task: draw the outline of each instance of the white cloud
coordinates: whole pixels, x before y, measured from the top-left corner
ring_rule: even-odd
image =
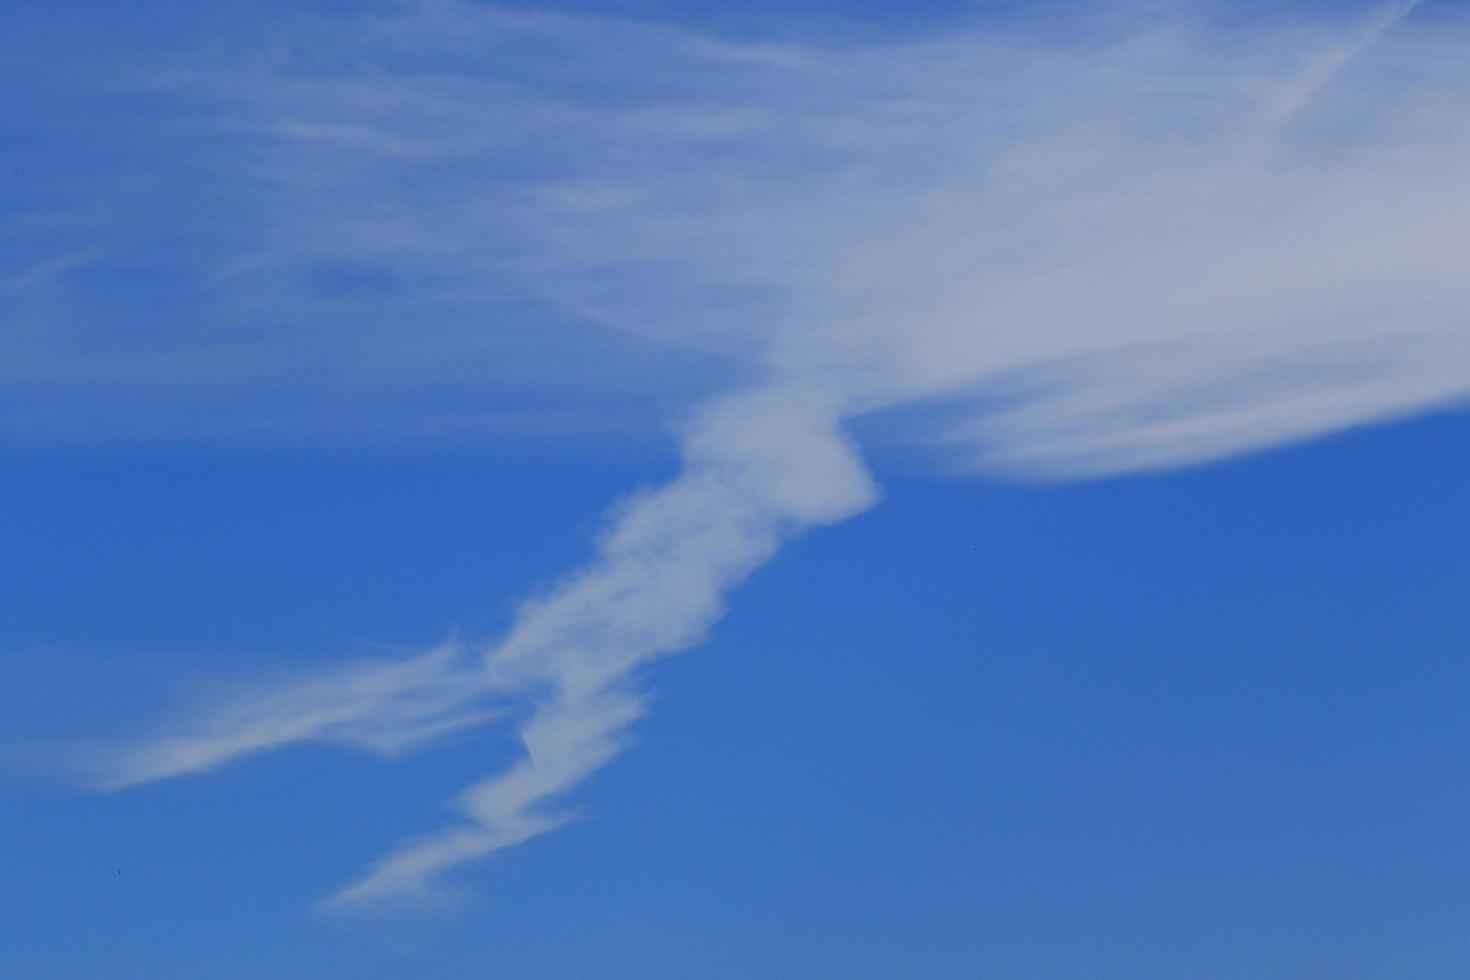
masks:
[[[1460,69],[1470,26],[1447,16],[1421,29],[1407,4],[1336,26],[1265,17],[1230,25],[1192,14],[1144,18],[1124,4],[1079,22],[1030,19],[907,44],[743,44],[657,25],[524,14],[440,1],[306,42],[230,91],[256,176],[282,203],[262,252],[277,267],[333,259],[387,268],[428,294],[461,301],[506,294],[741,365],[747,387],[708,399],[681,430],[682,475],[618,507],[592,563],[523,608],[509,634],[474,663],[446,651],[226,704],[176,736],[134,747],[108,779],[120,785],[196,770],[296,739],[331,739],[395,750],[509,704],[530,704],[523,761],[465,793],[463,826],[398,850],[334,900],[347,905],[420,892],[450,867],[538,834],[567,818],[551,804],[614,755],[641,708],[638,667],[698,643],[731,591],[801,528],[838,521],[872,503],[877,492],[840,427],[854,416],[925,404],[943,424],[928,432],[962,468],[1056,479],[1182,466],[1459,401],[1470,392],[1470,181],[1466,180],[1470,86]],[[370,342],[412,346],[408,331]]]

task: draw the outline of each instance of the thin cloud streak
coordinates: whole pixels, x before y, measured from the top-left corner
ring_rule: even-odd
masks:
[[[1278,98],[1267,114],[1274,125],[1284,124],[1301,111],[1321,92],[1355,59],[1365,52],[1387,32],[1410,15],[1421,4],[1422,0],[1402,0],[1379,11],[1356,41],[1314,57],[1293,86],[1289,86]]]
[[[317,741],[347,745],[393,755],[456,730],[486,724],[504,713],[483,704],[484,681],[461,644],[452,641],[409,660],[350,664],[310,677],[240,692],[211,706],[201,715],[174,721],[173,731],[157,733],[141,744],[94,759],[95,782],[100,789],[114,790],[182,775],[206,772],[230,760],[300,742]]]
[[[462,825],[398,849],[327,903],[346,909],[429,894],[448,870],[559,826],[573,815],[557,801],[617,754],[644,708],[638,678],[645,664],[699,644],[733,591],[801,530],[846,520],[880,495],[843,429],[853,418],[924,407],[932,424],[912,428],[958,470],[1068,480],[1189,465],[1462,401],[1470,391],[1470,186],[1464,178],[1470,93],[1458,60],[1470,28],[1458,21],[1417,32],[1406,3],[1319,46],[1322,31],[1271,20],[1232,32],[1193,18],[1142,25],[1118,4],[1064,38],[1037,21],[898,46],[738,44],[655,24],[514,13],[439,1],[342,30],[329,51],[260,67],[235,105],[257,178],[291,204],[262,254],[270,265],[342,260],[392,269],[416,287],[458,300],[510,290],[563,313],[738,363],[748,385],[704,400],[680,428],[681,475],[616,507],[591,563],[522,608],[507,636],[483,652],[455,646],[395,665],[366,665],[206,710],[193,726],[128,749],[103,781],[117,787],[198,771],[297,740],[330,740],[389,753],[516,709],[525,757],[461,797]]]

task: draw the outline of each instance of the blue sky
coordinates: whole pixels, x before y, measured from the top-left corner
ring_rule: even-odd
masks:
[[[0,248],[0,558],[1,972],[14,976],[1463,977],[1470,870],[1463,462],[1470,352],[1460,219],[1469,215],[1456,5],[1114,6],[1084,16],[1063,5],[667,5],[280,4],[227,13],[157,2],[131,11],[16,3],[0,19],[10,141]]]

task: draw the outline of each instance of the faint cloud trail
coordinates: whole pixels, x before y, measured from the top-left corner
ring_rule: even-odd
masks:
[[[488,690],[464,646],[453,640],[420,656],[399,661],[354,663],[326,673],[244,690],[208,706],[203,713],[176,721],[169,732],[160,733],[143,744],[104,754],[88,766],[99,789],[115,790],[191,773],[206,772],[227,761],[302,741],[319,741],[355,746],[391,755],[458,729],[483,724],[502,714],[482,702]]]
[[[1351,62],[1359,57],[1420,6],[1423,0],[1397,0],[1388,5],[1375,16],[1355,41],[1315,56],[1311,62],[1269,108],[1267,114],[1271,124],[1278,126],[1288,122],[1306,108]]]

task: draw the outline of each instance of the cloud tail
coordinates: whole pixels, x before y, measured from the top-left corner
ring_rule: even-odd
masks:
[[[465,823],[392,853],[360,880],[326,901],[329,909],[425,894],[444,871],[561,826],[572,814],[555,809],[556,800],[617,755],[644,706],[634,676],[641,665],[696,645],[723,611],[726,596],[804,528],[841,521],[876,502],[878,491],[841,427],[839,400],[809,387],[785,384],[719,398],[698,410],[682,432],[683,470],[673,481],[620,503],[592,561],[522,608],[508,635],[476,663],[466,664],[457,648],[448,647],[400,664],[380,665],[257,696],[229,706],[195,731],[135,747],[108,784],[127,785],[208,768],[240,755],[308,739],[342,741],[387,751],[426,740],[439,732],[482,721],[509,704],[530,709],[518,731],[526,754],[508,769],[468,789],[459,802]]]

